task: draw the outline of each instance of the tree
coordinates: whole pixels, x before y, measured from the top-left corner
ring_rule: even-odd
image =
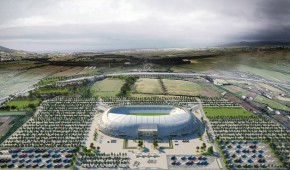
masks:
[[[30,103],[28,104],[28,108],[30,108],[34,110],[36,107],[34,104]]]
[[[12,110],[15,110],[17,107],[13,105],[10,107]]]
[[[158,146],[158,140],[156,139],[154,139],[153,144],[154,148],[157,148]]]
[[[139,140],[138,143],[138,147],[142,147],[143,145],[143,141]]]
[[[213,146],[210,146],[210,148],[209,146],[207,150],[208,154],[212,155],[213,153]]]
[[[206,143],[203,143],[202,146],[205,150],[206,148]]]

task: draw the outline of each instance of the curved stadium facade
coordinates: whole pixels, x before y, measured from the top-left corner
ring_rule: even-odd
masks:
[[[122,137],[129,137],[152,136],[156,136],[161,137],[186,135],[192,133],[198,129],[199,125],[196,117],[187,110],[188,109],[172,106],[168,106],[158,105],[154,106],[150,105],[130,105],[126,106],[119,106],[111,108],[104,112],[102,117],[98,123],[99,130],[106,134],[111,136]]]

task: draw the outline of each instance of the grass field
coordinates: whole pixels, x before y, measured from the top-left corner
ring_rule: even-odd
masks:
[[[92,87],[91,86],[91,91],[93,94],[93,96],[107,97],[108,96],[115,96],[119,93],[121,88],[125,82],[124,80],[109,78],[106,79],[95,83],[94,83]]]
[[[82,71],[84,68],[85,67],[69,67],[63,66],[61,70],[53,75],[54,76],[68,76],[75,75]]]
[[[238,67],[238,70],[252,73],[256,75],[258,75],[266,79],[279,82],[289,82],[290,78],[290,75],[275,71],[264,69],[251,67],[243,65],[242,65]]]
[[[232,85],[226,85],[228,86],[223,86],[224,89],[228,90],[233,93],[241,97],[244,96],[246,96],[250,94],[251,93],[246,90],[240,87]]]
[[[162,94],[162,89],[161,87],[158,79],[141,78],[140,80],[139,78],[135,84],[135,92],[138,93],[147,93],[158,94]]]
[[[279,93],[283,93],[284,92],[279,89],[274,87],[267,84],[261,83],[256,83],[263,88],[267,89],[271,91]]]
[[[133,113],[129,115],[142,116],[162,116],[167,115],[169,114],[159,113]]]
[[[12,107],[10,106],[15,106],[20,109],[25,108],[27,108],[29,104],[39,105],[38,104],[42,101],[39,99],[28,100],[22,99],[24,100],[12,100],[6,103],[6,105]]]
[[[27,113],[25,112],[8,111],[0,111],[0,116],[13,116],[24,115]]]
[[[290,102],[290,98],[283,97],[281,96],[277,96],[277,98],[278,100]]]
[[[207,108],[203,108],[205,114],[208,118],[220,116],[218,117],[239,117],[243,116],[249,117],[254,115],[251,112],[247,111],[242,108],[222,108],[216,107],[205,107]]]
[[[265,104],[272,108],[276,109],[287,110],[285,111],[290,111],[290,108],[280,103],[275,101],[276,100],[272,100],[262,96],[257,96],[254,100],[254,101]]]
[[[69,88],[54,88],[56,89],[48,88],[41,88],[36,91],[37,92],[40,94],[67,94],[69,92]]]
[[[167,89],[169,95],[178,95],[197,96],[215,97],[219,97],[222,91],[213,85],[211,84],[197,84],[192,82],[180,80],[175,80],[163,79],[164,84]]]
[[[1,68],[6,69],[16,70],[27,69],[33,67],[43,65],[41,64],[37,64],[36,62],[32,61],[25,61],[21,60],[23,61],[13,61],[2,63],[0,63],[0,68],[3,69]]]
[[[51,78],[42,79],[39,83],[39,84],[44,85],[57,82],[62,80],[65,78],[61,77],[49,77]]]

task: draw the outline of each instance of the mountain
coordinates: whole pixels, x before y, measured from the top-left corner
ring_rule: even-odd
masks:
[[[240,42],[228,44],[224,45],[227,46],[231,47],[236,46],[246,46],[250,47],[255,46],[255,47],[260,46],[277,46],[290,45],[290,42],[286,42],[272,41],[256,41],[250,42],[246,41],[242,41]]]
[[[0,52],[4,52],[9,53],[16,52],[16,50],[11,49],[1,46],[0,47]]]

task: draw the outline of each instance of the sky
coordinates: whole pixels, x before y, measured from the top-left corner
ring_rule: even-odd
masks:
[[[245,0],[241,1],[231,0],[40,0],[0,0],[0,45],[18,50],[35,51],[59,51],[104,50],[124,49],[147,48],[193,48],[213,46],[242,41],[290,41],[290,0]]]

